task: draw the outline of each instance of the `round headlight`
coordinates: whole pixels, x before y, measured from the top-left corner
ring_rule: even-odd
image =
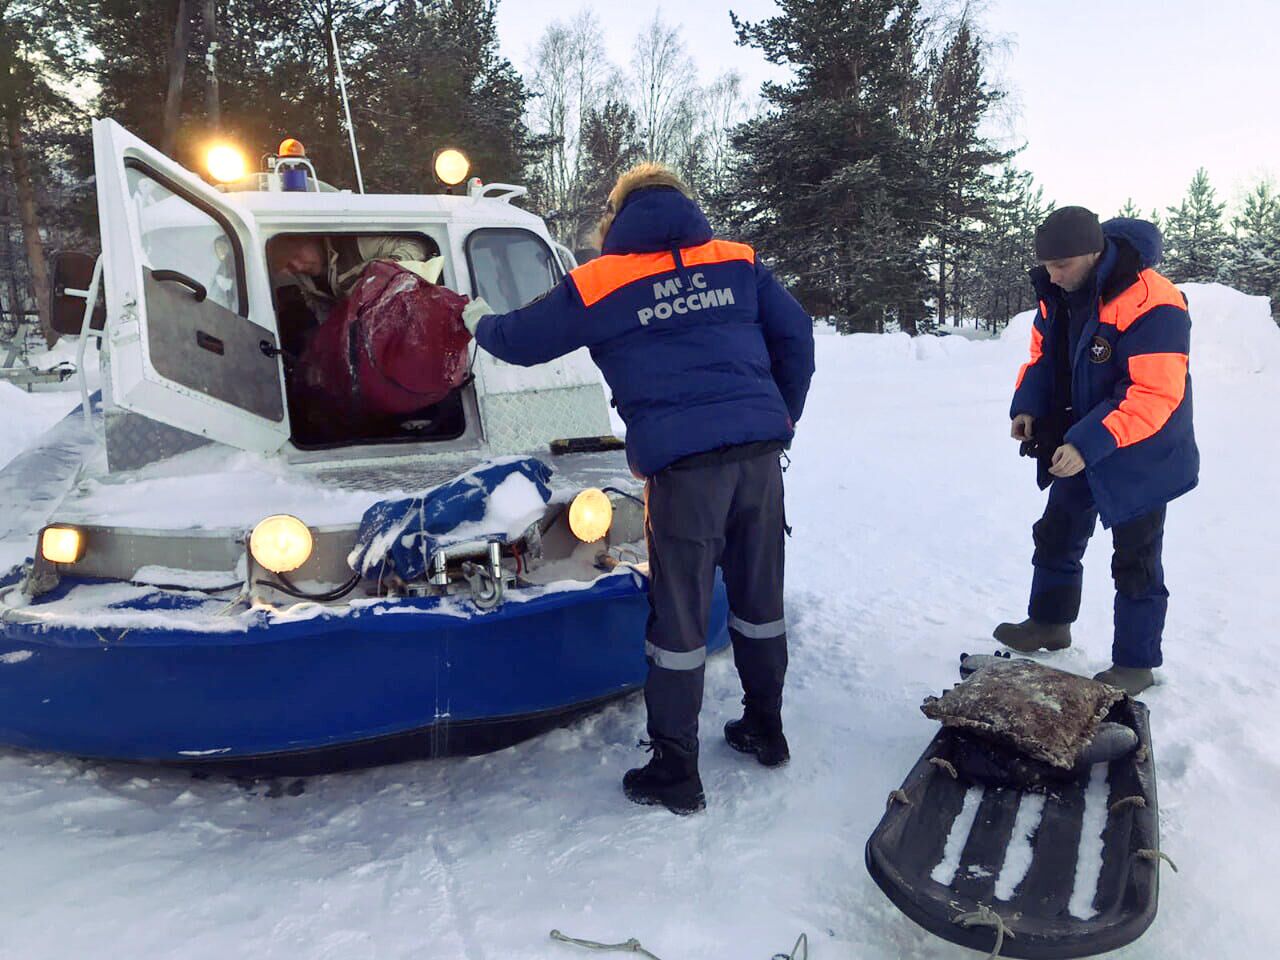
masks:
[[[580,492],[572,502],[569,512],[569,522],[571,530],[578,539],[586,543],[598,541],[605,536],[611,526],[613,509],[610,500],[604,492],[596,488],[589,488]]]
[[[259,522],[252,531],[249,542],[249,549],[255,561],[264,568],[275,573],[286,573],[297,569],[310,557],[313,547],[313,539],[309,528],[297,518],[290,515],[273,515]]]

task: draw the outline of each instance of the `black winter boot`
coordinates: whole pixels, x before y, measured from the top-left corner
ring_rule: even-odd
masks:
[[[671,812],[680,815],[691,814],[705,809],[705,794],[697,769],[697,758],[668,743],[659,741],[641,741],[641,745],[652,750],[652,757],[645,766],[627,771],[623,779],[623,787],[626,797],[633,802],[645,805],[663,805]]]
[[[790,759],[788,743],[782,731],[780,716],[762,717],[747,706],[741,719],[727,722],[724,729],[725,739],[732,748],[743,753],[754,754],[759,763],[767,767],[776,767],[786,764]]]
[[[1070,647],[1071,642],[1070,624],[1044,624],[1030,618],[1019,623],[1001,623],[992,634],[996,640],[1006,646],[1021,653],[1033,653],[1039,650],[1057,651]]]

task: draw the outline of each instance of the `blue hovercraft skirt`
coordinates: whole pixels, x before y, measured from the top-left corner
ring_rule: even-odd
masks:
[[[637,574],[621,573],[602,578],[589,587],[509,600],[492,612],[464,614],[433,599],[400,599],[302,619],[261,615],[237,630],[182,629],[188,618],[175,608],[172,626],[122,627],[46,622],[0,622],[0,745],[112,760],[196,767],[243,775],[311,774],[433,756],[482,753],[505,747],[579,717],[643,685],[647,669],[643,648],[648,606],[645,581]],[[725,589],[718,582],[711,614],[708,649],[713,652],[727,646]],[[163,600],[153,599],[140,609],[156,610]]]

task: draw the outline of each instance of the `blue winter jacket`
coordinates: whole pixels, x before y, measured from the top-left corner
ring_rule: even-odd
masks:
[[[1065,442],[1075,446],[1085,461],[1087,478],[1105,527],[1146,515],[1197,486],[1199,455],[1193,433],[1191,380],[1189,371],[1190,321],[1185,299],[1174,284],[1151,269],[1161,258],[1161,237],[1155,225],[1137,219],[1114,219],[1102,225],[1106,244],[1095,275],[1094,309],[1086,321],[1070,363],[1073,422],[1065,429]],[[1033,327],[1030,360],[1020,371],[1010,415],[1031,414],[1039,424],[1052,422],[1061,412],[1054,410],[1054,376],[1058,352],[1067,339],[1057,327],[1067,322],[1066,297],[1040,266],[1030,272],[1040,303]],[[1041,486],[1050,482],[1042,467]]]
[[[522,365],[543,363],[586,345],[604,375],[627,430],[628,460],[639,475],[650,476],[683,457],[750,442],[789,440],[802,413],[815,362],[811,317],[759,262],[750,246],[716,239],[698,205],[672,188],[641,188],[628,196],[605,237],[602,256],[577,268],[543,297],[512,313],[483,317],[474,336],[481,347],[500,359]]]

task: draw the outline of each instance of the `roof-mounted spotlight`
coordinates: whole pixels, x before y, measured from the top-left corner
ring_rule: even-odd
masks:
[[[434,176],[438,182],[451,188],[460,184],[466,179],[470,169],[469,159],[461,151],[454,148],[444,148],[434,153],[432,166]]]
[[[206,154],[206,167],[212,179],[219,183],[231,183],[239,180],[244,177],[247,169],[246,160],[242,152],[229,144],[218,144],[211,147]]]

